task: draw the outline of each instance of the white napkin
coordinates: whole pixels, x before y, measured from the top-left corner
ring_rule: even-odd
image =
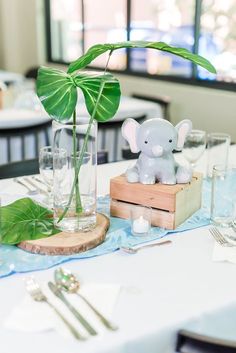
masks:
[[[224,261],[229,262],[236,264],[236,246],[229,247],[223,246],[215,242],[213,250],[213,254],[212,257],[213,261],[220,262]]]
[[[5,320],[4,325],[7,329],[17,330],[27,332],[39,332],[51,330],[55,330],[65,337],[73,337],[63,322],[47,303],[36,302],[27,294],[21,303],[13,309],[8,318]],[[113,321],[111,315],[118,297],[120,290],[120,285],[114,284],[103,284],[89,283],[81,286],[80,293],[84,295],[91,303],[96,308],[107,318]],[[107,330],[105,326],[101,322],[91,309],[84,302],[77,294],[67,294],[63,292],[65,296],[74,307],[80,312],[99,334],[99,335]],[[41,286],[41,288],[48,299],[81,334],[88,336],[87,332],[81,324],[77,320],[65,305],[51,292],[46,283]]]

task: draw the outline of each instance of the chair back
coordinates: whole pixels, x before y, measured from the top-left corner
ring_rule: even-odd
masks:
[[[39,174],[39,163],[38,158],[34,158],[36,159],[30,159],[21,161],[13,162],[6,164],[0,165],[0,179],[11,178],[23,176],[28,175]],[[99,151],[97,154],[97,165],[101,164],[108,163],[108,152],[106,151]]]
[[[30,159],[32,160],[27,160],[14,162],[6,164],[0,166],[0,179],[11,178],[17,177],[25,175],[29,175],[38,174],[39,172],[39,168],[38,159]]]
[[[202,335],[192,332],[185,330],[181,330],[178,334],[176,353],[195,353],[193,352],[202,353],[236,353],[236,342],[219,339],[212,337]]]
[[[30,158],[38,157],[39,149],[44,146],[50,145],[50,141],[51,121],[47,121],[33,126],[30,126],[14,128],[0,129],[1,156],[1,161],[4,157],[4,163],[9,163],[15,160],[23,160]],[[16,156],[17,151],[17,158]]]
[[[108,152],[108,161],[110,162],[114,162],[123,159],[122,154],[122,149],[123,145],[128,146],[128,145],[127,141],[125,141],[121,134],[121,127],[124,121],[124,120],[117,120],[111,121],[113,120],[103,123],[99,123],[98,126],[98,141],[99,145],[98,150],[101,151],[107,150]],[[146,119],[146,115],[145,114],[135,118],[135,120],[141,123]]]

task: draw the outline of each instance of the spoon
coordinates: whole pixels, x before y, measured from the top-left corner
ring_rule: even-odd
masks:
[[[140,250],[145,249],[143,248],[148,248],[156,246],[159,246],[167,244],[171,244],[173,242],[169,240],[165,241],[152,244],[142,246],[137,248],[131,247],[120,247],[120,250],[124,251],[130,254],[135,254]]]
[[[55,270],[54,274],[54,278],[57,285],[60,289],[66,291],[64,292],[72,293],[76,293],[92,310],[104,325],[105,326],[109,329],[114,331],[118,329],[118,326],[117,326],[113,323],[104,317],[88,300],[86,300],[88,299],[78,292],[80,285],[79,281],[74,274],[69,271],[62,268],[59,268]]]

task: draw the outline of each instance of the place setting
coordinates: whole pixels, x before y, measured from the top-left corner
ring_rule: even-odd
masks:
[[[116,332],[119,328],[110,318],[121,289],[120,285],[114,284],[88,283],[80,283],[78,277],[66,269],[59,267],[54,271],[52,279],[46,283],[40,283],[35,276],[29,276],[24,278],[24,283],[26,294],[22,302],[12,309],[4,323],[5,328],[26,332],[36,333],[54,330],[62,336],[80,341],[85,341],[92,338],[99,337],[107,332]]]

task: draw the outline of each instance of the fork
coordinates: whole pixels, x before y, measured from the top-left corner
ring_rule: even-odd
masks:
[[[38,192],[35,187],[33,190],[31,187],[30,187],[23,181],[17,178],[12,179],[17,183],[24,187],[28,190],[27,193],[29,195],[36,195]]]
[[[211,228],[209,230],[212,235],[216,241],[218,243],[223,246],[230,247],[235,246],[226,239],[225,239],[224,235],[215,227]]]
[[[26,280],[26,289],[27,291],[35,301],[40,302],[44,302],[48,304],[60,318],[68,328],[74,337],[78,340],[84,340],[88,338],[86,337],[81,335],[66,319],[54,305],[49,302],[47,298],[42,291],[39,285],[35,280],[34,278],[30,278]]]

